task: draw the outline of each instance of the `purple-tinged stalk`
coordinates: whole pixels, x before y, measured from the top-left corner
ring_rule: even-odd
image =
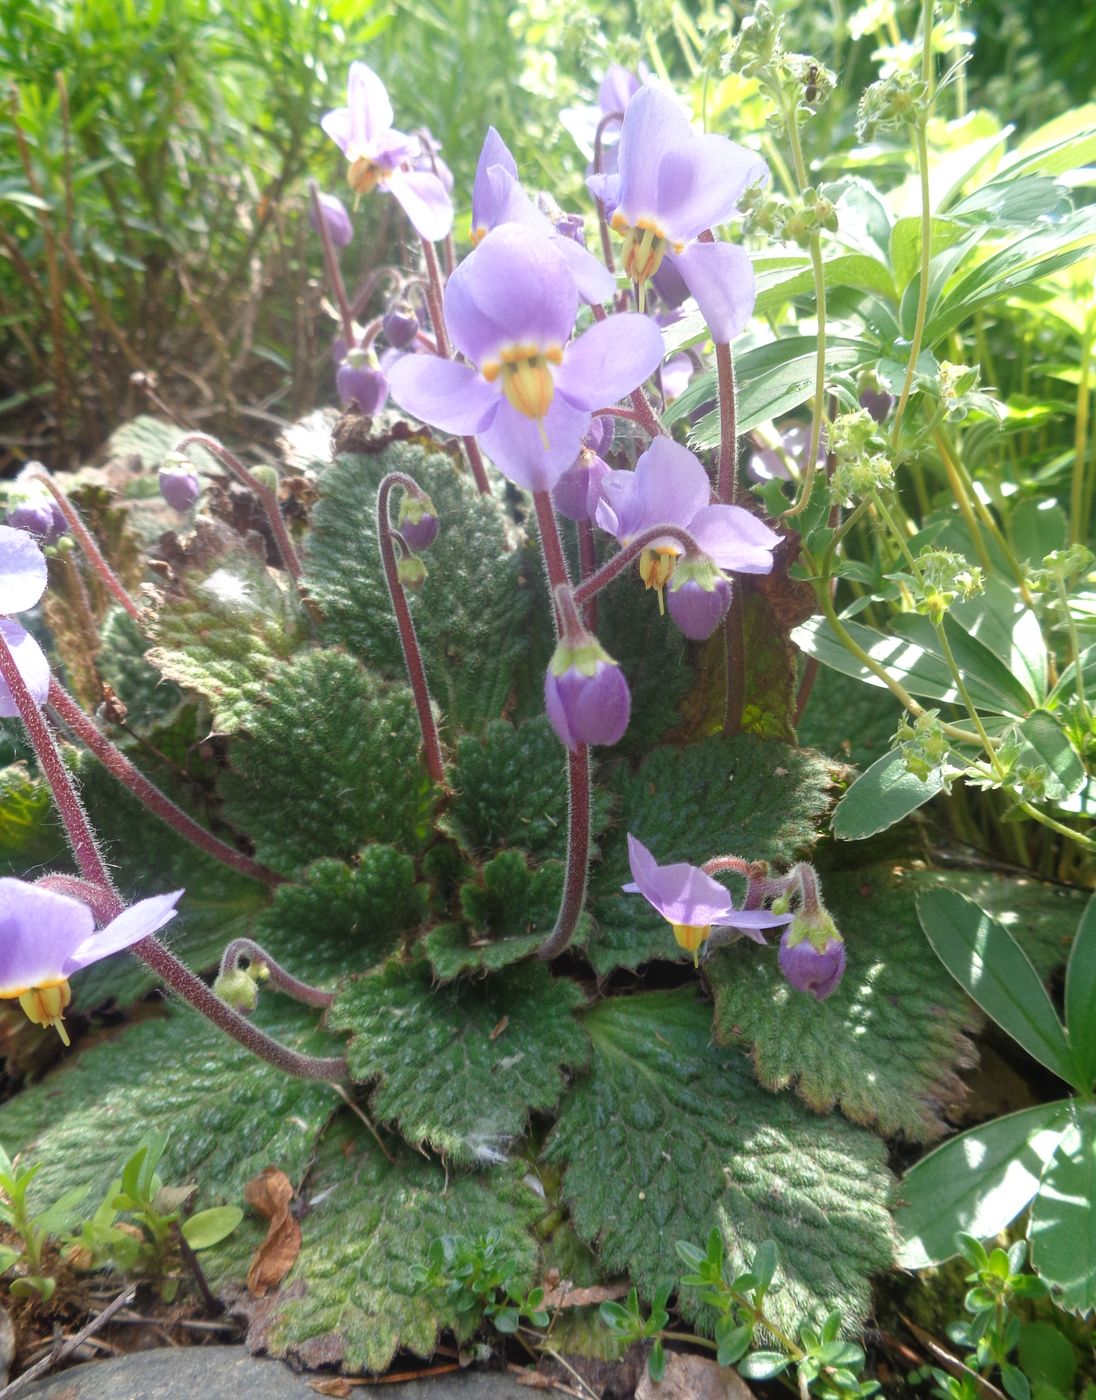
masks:
[[[600,238],[604,262],[609,271],[615,273],[615,264],[607,212],[604,201],[600,196],[594,195],[598,216]],[[614,111],[604,115],[599,122],[595,132],[593,165],[595,174],[602,174],[603,158],[604,132],[610,123],[622,124],[624,112]]]
[[[309,193],[313,214],[313,224],[320,237],[326,273],[331,290],[337,304],[348,350],[353,349],[355,344],[354,324],[352,312],[341,273],[332,233],[321,201],[318,186],[314,180],[309,180]]]
[[[70,529],[105,588],[136,622],[141,618],[139,608],[109,565],[91,534],[83,523],[78,513],[45,469],[41,468],[29,479],[41,481],[57,503]]]
[[[224,978],[240,972],[239,964],[241,959],[246,957],[252,965],[260,965],[271,985],[302,1004],[324,1009],[330,1006],[334,999],[334,993],[311,985],[295,977],[279,964],[259,943],[247,938],[232,940],[225,950],[220,964],[219,977]]]
[[[597,567],[593,528],[589,519],[576,521],[579,547],[579,559],[581,579],[584,584],[596,573]],[[583,615],[586,625],[591,631],[595,631],[597,626],[597,605],[596,596],[588,600],[583,610]]]
[[[118,897],[98,849],[97,841],[46,721],[25,684],[5,640],[0,635],[0,671],[17,706],[40,767],[48,783],[84,880],[99,891],[94,907],[97,916],[115,919],[123,912],[124,905]],[[311,1057],[295,1052],[258,1029],[221,1000],[154,937],[148,935],[130,947],[171,989],[252,1053],[291,1076],[325,1081],[347,1077],[347,1064],[343,1057]]]
[[[564,887],[553,931],[538,949],[538,956],[546,961],[556,957],[567,949],[575,932],[585,901],[591,838],[591,782],[588,744],[580,743],[568,751],[568,835]],[[581,628],[576,607],[569,589],[570,582],[554,509],[548,491],[533,492],[540,541],[550,586],[554,596],[561,600],[557,605],[574,609],[574,622]],[[562,629],[556,616],[557,637]],[[563,594],[555,593],[562,584]]]
[[[397,485],[415,496],[423,496],[421,489],[411,476],[401,473],[390,473],[383,478],[378,488],[377,503],[377,523],[378,541],[386,582],[396,621],[404,660],[414,698],[422,735],[427,770],[432,780],[441,786],[445,785],[445,770],[439,737],[433,714],[429,691],[415,629],[400,576],[393,540],[394,533],[389,516],[389,498],[392,488]]]
[[[198,824],[143,774],[110,741],[55,679],[51,678],[48,702],[77,738],[89,749],[108,771],[156,816],[192,844],[223,864],[270,887],[284,882],[284,877],[231,847]]]
[[[670,524],[652,526],[637,536],[574,590],[575,602],[583,607],[620,574],[649,547],[661,539],[671,538],[681,545],[686,558],[703,557],[703,552],[694,537],[681,526]]]
[[[254,475],[239,458],[216,439],[204,433],[188,433],[175,444],[173,453],[182,455],[190,445],[199,445],[214,455],[257,496],[262,506],[286,569],[295,581],[299,581],[303,573],[301,562],[287,530],[275,493]]]

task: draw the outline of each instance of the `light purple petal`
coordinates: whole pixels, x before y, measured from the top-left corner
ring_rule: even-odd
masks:
[[[462,436],[479,433],[487,427],[502,401],[498,387],[490,385],[472,368],[429,354],[409,354],[402,356],[387,370],[390,396],[402,409],[434,427]]]
[[[394,112],[383,81],[363,62],[353,62],[350,67],[348,82],[348,105],[350,116],[350,145],[364,152],[371,151],[375,143],[392,127]]]
[[[767,166],[760,157],[722,136],[690,134],[690,141],[664,154],[658,169],[657,211],[664,228],[671,239],[688,242],[704,229],[711,228],[729,219],[746,187],[767,176]]]
[[[174,892],[145,899],[127,908],[101,930],[85,937],[73,950],[64,963],[64,975],[72,974],[113,953],[129,947],[155,932],[175,917],[175,907],[184,892],[181,888]]]
[[[620,176],[618,172],[611,171],[588,176],[586,182],[588,190],[594,198],[602,201],[606,208],[607,213],[610,217],[620,201]]]
[[[645,528],[661,523],[674,523],[687,528],[694,517],[707,506],[711,496],[711,486],[706,470],[694,454],[668,437],[662,436],[655,439],[637,461],[634,488],[643,504]]]
[[[661,369],[660,380],[663,395],[667,405],[684,392],[696,368],[688,354],[679,354],[668,359]]]
[[[611,406],[646,380],[658,366],[664,353],[661,331],[650,318],[632,312],[611,316],[589,328],[569,346],[556,376],[556,386],[574,405],[592,410],[599,407]]]
[[[683,862],[660,867],[642,844],[629,834],[628,845],[631,872],[639,891],[668,922],[689,925],[704,925],[733,922],[728,916],[734,912],[731,896],[725,888],[697,867]]]
[[[746,325],[753,310],[755,298],[755,283],[753,269],[748,254],[738,245],[721,242],[693,243],[682,252],[667,255],[686,283],[712,333],[712,339],[718,343],[730,343]]]
[[[445,318],[454,346],[477,365],[496,357],[502,347],[528,341],[544,348],[566,345],[573,328],[580,298],[566,264],[552,240],[518,224],[505,224],[491,231],[455,271],[445,290]]]
[[[40,706],[46,702],[50,684],[50,671],[48,661],[38,644],[20,625],[7,618],[0,618],[0,630],[22,678],[34,701]],[[10,718],[19,715],[19,710],[5,681],[0,677],[0,717]]]
[[[0,994],[9,995],[65,977],[64,964],[74,948],[93,932],[94,920],[90,909],[78,900],[11,878],[1,878],[0,883]]]
[[[415,229],[423,239],[433,243],[444,239],[453,227],[453,206],[442,182],[432,171],[395,169],[385,180],[385,186],[399,203]]]
[[[334,140],[345,155],[350,144],[352,127],[351,116],[349,108],[344,107],[327,112],[321,119],[320,124],[325,133]]]
[[[47,584],[47,567],[45,557],[38,543],[24,531],[0,524],[0,613],[7,614],[23,611],[33,607],[41,597]]]
[[[672,209],[663,209],[659,203],[659,169],[665,156],[697,139],[687,118],[675,100],[652,88],[642,88],[630,101],[626,110],[619,145],[618,166],[620,178],[619,207],[632,226],[642,217],[672,217]]]
[[[495,128],[491,125],[488,129],[478,161],[472,192],[472,226],[474,231],[491,228],[501,221],[493,213],[500,196],[505,197],[507,184],[492,177],[492,168],[498,168],[516,184],[518,177],[516,163],[510,151]]]
[[[639,89],[641,85],[640,79],[628,69],[619,64],[614,63],[609,66],[598,90],[598,100],[602,116],[625,112],[631,98]]]
[[[589,412],[575,408],[556,393],[543,422],[543,429],[548,445],[546,449],[537,423],[516,410],[505,400],[500,401],[499,408],[490,425],[479,433],[480,444],[495,466],[513,482],[531,491],[550,491],[577,455],[590,421]]]
[[[748,511],[740,507],[717,504],[707,506],[691,519],[688,528],[704,552],[721,568],[740,573],[765,574],[771,572],[773,564],[772,552],[782,538]]]
[[[563,258],[568,267],[582,300],[589,304],[602,304],[612,297],[616,288],[615,279],[601,261],[572,239],[558,235],[553,238],[553,245]]]

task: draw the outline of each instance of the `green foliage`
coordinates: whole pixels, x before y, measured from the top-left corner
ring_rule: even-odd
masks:
[[[303,644],[306,634],[305,619],[294,591],[258,557],[222,529],[198,537],[201,544],[193,566],[185,570],[164,597],[150,625],[149,634],[156,644],[146,655],[167,679],[197,691],[209,702],[218,731],[231,734],[248,721],[252,705],[262,698],[269,676]]]
[[[1055,1302],[1063,1309],[1087,1316],[1096,1308],[1096,1213],[1092,1210],[1096,1194],[1096,1107],[1090,1102],[1074,1103],[1071,1119],[1047,1165],[1032,1207],[1028,1234],[1032,1253],[1032,1264],[1043,1281],[1050,1286]]]
[[[464,1337],[476,1322],[442,1293],[423,1289],[420,1280],[433,1241],[440,1236],[482,1237],[495,1230],[514,1269],[510,1276],[515,1289],[531,1285],[536,1248],[527,1228],[543,1209],[543,1202],[521,1180],[520,1169],[505,1166],[488,1172],[448,1174],[436,1162],[398,1146],[387,1159],[359,1124],[344,1117],[326,1134],[309,1179],[300,1255],[282,1290],[272,1299],[262,1324],[262,1345],[275,1356],[288,1356],[304,1366],[342,1364],[351,1371],[384,1371],[399,1348],[429,1357],[440,1329],[451,1328]]]
[[[922,806],[944,789],[944,778],[941,770],[933,769],[924,776],[910,771],[904,753],[893,751],[883,755],[856,779],[835,807],[832,822],[833,833],[840,840],[861,840],[888,829]]]
[[[838,1307],[850,1329],[868,1306],[868,1276],[890,1262],[889,1182],[880,1141],[836,1118],[820,1119],[787,1095],[775,1096],[760,1088],[740,1056],[711,1046],[710,1016],[689,988],[604,1000],[582,1017],[593,1046],[592,1066],[567,1095],[545,1152],[549,1161],[565,1164],[563,1191],[579,1235],[596,1244],[605,1267],[626,1270],[646,1297],[675,1276],[674,1242],[705,1236],[713,1221],[719,1221],[733,1268],[743,1269],[763,1242],[776,1240],[783,1260],[768,1301],[773,1315],[784,1327]],[[697,1315],[697,1300],[684,1297],[679,1304],[687,1317]]]
[[[501,1160],[507,1142],[522,1133],[529,1111],[553,1109],[563,1091],[563,1069],[585,1065],[589,1052],[585,1036],[571,1013],[585,1000],[574,982],[552,978],[544,964],[536,962],[509,969],[483,982],[460,981],[433,989],[430,968],[422,962],[403,965],[391,962],[379,972],[349,981],[326,1016],[331,1028],[352,1032],[348,1053],[351,1074],[360,1081],[380,1077],[369,1103],[378,1119],[398,1122],[401,1133],[410,1144],[426,1143],[459,1164],[488,1164]]]
[[[375,671],[403,676],[403,664],[376,538],[377,485],[388,472],[403,472],[414,478],[434,502],[441,523],[439,533],[426,558],[428,574],[421,590],[409,599],[429,684],[445,720],[456,729],[476,730],[506,710],[515,674],[529,661],[528,623],[533,594],[530,578],[538,565],[513,546],[510,528],[496,500],[480,496],[470,476],[445,451],[418,443],[397,442],[372,455],[341,457],[319,477],[320,500],[315,509],[306,552],[306,582],[325,616],[324,637],[346,647]],[[390,501],[394,518],[399,492]]]
[[[549,1314],[542,1310],[544,1291],[539,1287],[527,1292],[517,1281],[525,1262],[512,1252],[512,1241],[504,1239],[502,1231],[496,1228],[479,1237],[443,1236],[431,1242],[427,1264],[414,1267],[416,1283],[426,1291],[442,1291],[458,1313],[488,1319],[501,1333],[514,1333],[524,1318],[535,1327],[546,1328],[549,1323]]]
[[[64,840],[53,812],[48,788],[42,780],[31,776],[25,763],[17,762],[0,770],[0,866],[4,875],[16,875],[58,856],[64,850]]]
[[[424,839],[433,793],[419,760],[421,736],[410,692],[402,686],[383,686],[348,655],[333,651],[307,652],[280,668],[243,719],[246,734],[232,748],[232,768],[223,781],[226,817],[251,835],[259,859],[285,874],[321,856],[351,857],[367,841],[393,841],[416,849]]]
[[[964,1092],[954,1067],[970,1063],[973,1051],[966,1035],[972,1017],[966,1001],[924,945],[909,878],[895,878],[888,867],[875,866],[846,876],[823,873],[825,903],[846,941],[847,969],[836,991],[820,1003],[791,987],[782,977],[773,949],[760,949],[747,942],[714,952],[707,966],[715,1000],[714,1034],[718,1043],[748,1045],[760,1081],[772,1090],[793,1086],[814,1111],[825,1112],[837,1107],[855,1122],[877,1125],[881,1132],[918,1141],[934,1138],[946,1131],[944,1113]]]

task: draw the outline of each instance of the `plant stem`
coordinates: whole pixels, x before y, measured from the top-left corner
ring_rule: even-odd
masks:
[[[469,461],[474,479],[479,492],[484,495],[490,494],[491,487],[477,440],[474,436],[467,436],[462,439]]]
[[[590,849],[591,781],[588,745],[581,743],[568,752],[568,835],[564,887],[553,931],[538,949],[538,957],[548,960],[560,955],[569,946],[581,915],[585,899]],[[559,586],[570,587],[570,581],[550,494],[544,490],[533,493],[538,525],[538,533],[553,599]],[[558,637],[560,624],[555,606],[553,612]]]
[[[694,557],[703,553],[695,540],[684,528],[671,524],[653,526],[643,532],[624,547],[574,590],[574,599],[580,607],[589,601],[615,578],[649,546],[659,539],[672,538],[683,546],[685,557]]]
[[[583,583],[591,578],[596,571],[596,554],[593,530],[590,520],[581,520],[576,523],[579,548],[580,576]],[[584,622],[591,631],[595,631],[597,626],[597,607],[596,596],[588,600],[584,612]]]
[[[921,195],[921,262],[918,298],[913,336],[910,344],[908,365],[896,408],[891,437],[892,452],[897,453],[902,419],[910,396],[920,354],[926,320],[932,247],[932,218],[927,131],[927,113],[919,119],[916,128],[916,146]],[[926,50],[931,50],[931,15],[925,39]]]
[[[317,185],[314,180],[309,180],[309,193],[321,242],[328,281],[337,304],[343,328],[343,334],[348,351],[355,348],[354,321],[340,269],[337,255],[321,202]]]
[[[186,435],[175,444],[173,451],[182,455],[190,445],[201,445],[230,469],[260,500],[286,569],[295,581],[299,581],[303,572],[299,557],[290,537],[274,492],[256,478],[240,459],[215,438],[203,433],[191,433]]]
[[[612,242],[604,202],[599,198],[595,199],[598,216],[600,237],[603,259],[607,268],[611,273],[615,273],[615,265],[612,248]],[[595,174],[601,174],[603,159],[603,140],[606,127],[611,123],[622,124],[624,115],[618,111],[603,116],[599,122],[595,132],[593,165]]]
[[[715,343],[721,435],[716,488],[716,500],[722,503],[733,504],[737,495],[737,463],[738,449],[736,427],[735,381],[732,356],[729,344]]]
[[[1082,723],[1087,725],[1090,717],[1085,690],[1084,674],[1082,665],[1076,621],[1070,608],[1069,596],[1063,579],[1060,574],[1057,579],[1058,592],[1065,619],[1069,643],[1069,655],[1076,679],[1076,690],[1078,705]]]
[[[231,847],[198,824],[143,774],[110,741],[55,679],[51,678],[48,701],[63,721],[114,777],[133,793],[152,813],[194,845],[223,864],[270,887],[284,882],[284,877]]]
[[[1075,420],[1074,455],[1071,480],[1069,537],[1071,544],[1083,544],[1087,541],[1086,498],[1086,465],[1088,454],[1088,424],[1091,387],[1092,352],[1096,319],[1091,312],[1086,320],[1081,342]]]
[[[392,488],[397,485],[417,497],[423,493],[411,476],[401,473],[388,473],[379,484],[377,499],[377,534],[384,574],[397,625],[404,660],[414,698],[422,734],[427,771],[432,780],[441,786],[445,786],[445,770],[441,747],[415,628],[399,573],[392,537],[388,503]]]
[[[439,265],[433,245],[428,239],[420,238],[427,277],[424,289],[434,330],[435,339],[439,355],[447,359],[452,356],[444,320],[444,290]]]
[[[115,599],[134,620],[139,621],[140,613],[138,607],[107,562],[93,537],[84,524],[75,508],[53,480],[44,467],[39,467],[30,478],[44,484],[60,508],[72,533],[77,540],[89,562],[105,587]]]
[[[285,969],[258,943],[248,938],[240,938],[232,941],[226,948],[222,956],[220,967],[220,976],[237,971],[240,958],[247,957],[250,962],[261,964],[269,975],[270,983],[301,1003],[319,1008],[328,1008],[334,1000],[334,993],[313,986],[295,977]]]

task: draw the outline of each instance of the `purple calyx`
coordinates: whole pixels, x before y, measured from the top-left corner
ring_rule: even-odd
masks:
[[[565,637],[556,648],[545,677],[545,706],[548,717],[560,741],[572,752],[580,744],[613,745],[624,736],[630,717],[630,694],[627,682],[619,666],[589,633],[582,633],[573,639]]]
[[[186,514],[194,507],[201,493],[201,485],[199,477],[194,471],[179,467],[165,467],[160,469],[158,476],[158,483],[161,496],[172,509],[181,514]]]

